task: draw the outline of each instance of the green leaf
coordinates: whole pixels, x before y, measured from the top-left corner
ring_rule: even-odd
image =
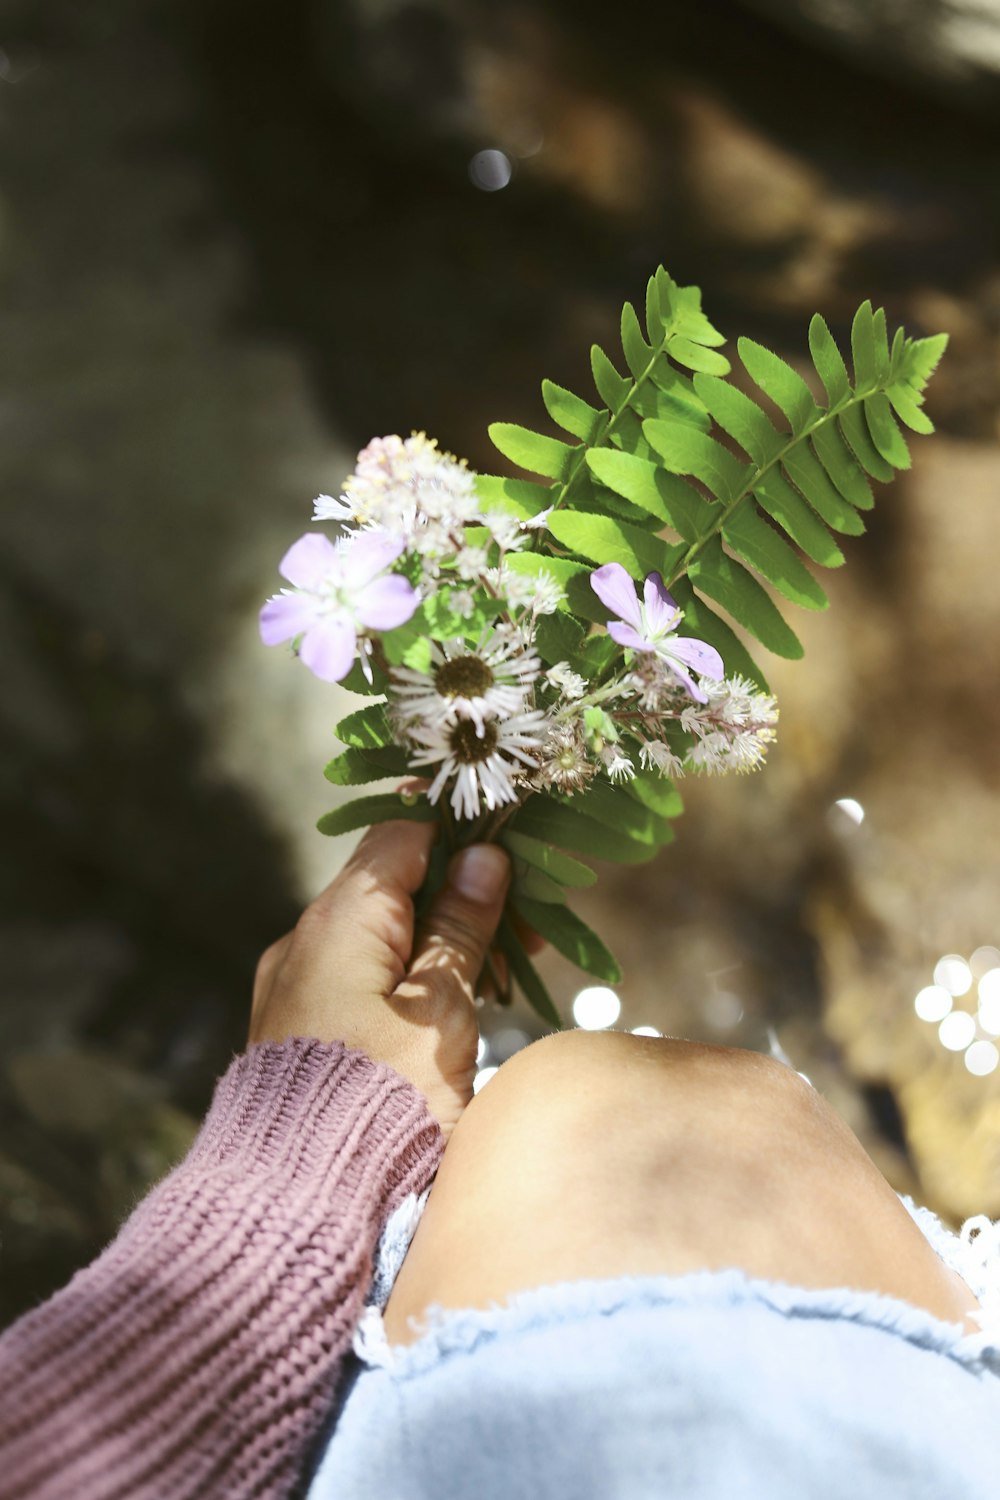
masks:
[[[742,363],[753,380],[787,417],[793,433],[799,436],[821,413],[806,383],[791,366],[767,348],[747,338],[739,338],[737,347]]]
[[[823,467],[841,494],[858,509],[871,509],[874,504],[874,498],[868,480],[847,445],[837,424],[833,419],[819,424],[812,430],[811,440]]]
[[[569,461],[575,451],[573,447],[557,440],[513,423],[493,422],[488,429],[488,434],[495,447],[506,457],[523,469],[562,481],[566,476]]]
[[[563,1030],[563,1022],[545,985],[526,952],[510,919],[504,914],[501,918],[498,930],[498,939],[501,947],[508,960],[511,974],[529,1004],[547,1023],[557,1030]]]
[[[681,550],[625,522],[603,516],[584,514],[565,509],[556,512],[549,518],[548,529],[567,548],[600,564],[617,561],[636,578],[655,570],[665,574],[670,571]]]
[[[513,831],[601,860],[623,863],[644,863],[656,854],[656,845],[641,844],[568,805],[537,793],[512,816]]]
[[[700,345],[718,347],[726,342],[725,337],[714,328],[701,309],[701,291],[697,286],[681,287],[673,281],[661,266],[657,269],[656,280],[662,306],[669,310],[669,317],[676,330]]]
[[[731,369],[730,362],[723,356],[680,334],[676,334],[667,341],[667,352],[673,360],[689,369],[717,376],[729,375]]]
[[[881,387],[889,380],[891,361],[887,337],[886,316],[884,308],[880,308],[874,311],[872,327],[875,363],[878,383]]]
[[[601,399],[611,412],[616,413],[622,406],[626,400],[632,387],[632,381],[621,375],[608,357],[598,345],[594,344],[591,349],[591,367],[595,386]]]
[[[405,664],[419,670],[427,670],[430,660],[430,643],[424,607],[422,604],[409,619],[400,626],[381,635],[381,644],[386,660],[392,665]]]
[[[621,982],[622,973],[619,964],[602,940],[568,907],[541,903],[518,897],[515,892],[511,903],[519,914],[558,951],[586,972],[610,984]]]
[[[340,721],[335,728],[335,734],[345,745],[359,749],[377,749],[393,745],[393,736],[383,703],[379,703],[356,710]]]
[[[590,635],[570,662],[572,668],[588,680],[592,680],[601,674],[620,653],[622,649],[610,636],[604,633]],[[606,605],[598,604],[602,616],[601,623],[605,623],[610,612]]]
[[[867,299],[857,310],[852,324],[851,339],[855,379],[854,384],[859,395],[875,389],[878,384],[878,371],[876,358],[874,321],[871,302]]]
[[[476,474],[475,488],[486,509],[497,509],[515,515],[520,519],[529,519],[552,504],[552,491],[550,487],[526,480],[500,476]]]
[[[894,470],[879,453],[872,441],[868,425],[860,406],[852,405],[839,413],[838,419],[843,435],[860,466],[875,478],[884,483],[890,482],[894,477]]]
[[[570,391],[551,381],[543,378],[542,385],[543,401],[550,416],[559,426],[584,442],[592,441],[599,422],[604,418],[604,414]]]
[[[824,319],[818,312],[812,318],[809,328],[809,345],[814,364],[826,391],[830,408],[851,397],[851,388],[847,368],[837,344]]]
[[[624,784],[624,789],[629,795],[663,819],[674,819],[683,812],[683,801],[673,782],[653,769],[648,770],[638,767],[634,777]]]
[[[553,613],[539,616],[537,620],[535,642],[536,648],[543,661],[551,665],[560,661],[567,661],[579,650],[584,634],[584,627],[569,615],[558,610]]]
[[[826,527],[798,492],[778,472],[772,471],[755,481],[753,495],[758,504],[782,526],[794,542],[814,561],[825,567],[839,567],[845,562],[844,555],[834,541]]]
[[[721,655],[727,677],[738,673],[756,683],[762,692],[769,692],[767,678],[729,625],[716,614],[707,603],[696,595],[687,579],[679,578],[670,584],[670,591],[684,614],[684,633],[712,645]]]
[[[642,421],[635,411],[627,408],[621,411],[615,419],[614,430],[610,434],[610,442],[623,451],[651,460],[655,457],[654,452],[644,434]]]
[[[937,366],[949,342],[949,334],[942,333],[937,335],[913,341],[907,340],[904,355],[900,362],[899,377],[915,384],[921,391]]]
[[[437,810],[423,797],[411,805],[404,803],[398,793],[386,793],[357,798],[322,816],[317,823],[318,831],[329,836],[335,836],[386,821],[397,820],[428,822],[437,821]]]
[[[408,762],[406,751],[400,746],[387,746],[379,750],[368,752],[355,749],[347,749],[328,763],[324,770],[325,777],[334,784],[344,786],[358,785],[407,774]]]
[[[841,495],[829,478],[808,442],[802,442],[787,451],[783,461],[783,467],[788,477],[804,496],[820,517],[833,529],[846,535],[859,535],[865,531],[864,524],[857,512]]]
[[[664,330],[664,319],[655,275],[649,278],[647,282],[645,305],[645,318],[647,335],[651,346],[657,346],[662,342]]]
[[[880,393],[867,398],[864,403],[865,415],[872,440],[881,457],[895,469],[907,469],[911,467],[911,459],[906,442],[893,416],[888,398]]]
[[[913,431],[922,434],[931,434],[935,429],[933,424],[922,409],[907,393],[900,385],[889,386],[886,392],[888,399],[900,420]]]
[[[747,629],[770,650],[780,656],[795,660],[803,655],[803,647],[797,637],[784,620],[768,594],[749,572],[723,552],[718,537],[713,537],[689,566],[688,573],[695,588],[722,605],[733,618]]]
[[[729,546],[788,598],[803,607],[816,610],[826,608],[829,601],[824,591],[787,543],[746,504],[738,507],[723,525],[722,534]]]
[[[513,871],[509,895],[513,904],[524,898],[546,904],[564,904],[566,897],[565,888],[543,871],[524,862],[515,860],[513,864]]]
[[[757,466],[762,468],[771,463],[781,452],[788,442],[788,435],[779,433],[759,406],[741,391],[727,382],[710,375],[700,374],[695,377],[695,390],[718,425],[736,440]]]
[[[621,339],[626,362],[633,376],[637,381],[645,378],[654,359],[654,352],[644,339],[636,312],[632,304],[627,302],[623,307],[621,319]]]
[[[629,796],[624,786],[613,786],[606,780],[595,778],[584,792],[575,795],[585,814],[641,843],[656,845],[670,840],[672,833],[668,825],[644,804]]]
[[[631,405],[644,417],[656,417],[684,422],[707,432],[711,425],[711,419],[701,400],[697,397],[690,377],[684,375],[665,360],[659,360],[653,369],[651,379],[637,393]]]
[[[589,450],[586,456],[588,466],[598,479],[609,488],[674,528],[685,541],[693,541],[700,533],[709,512],[700,494],[677,475],[667,473],[649,461],[612,449]]]
[[[363,672],[360,661],[356,660],[347,676],[341,680],[340,686],[356,694],[366,696],[381,696],[385,694],[388,681],[386,675],[374,660],[370,663],[372,670],[372,682],[369,683]]]
[[[663,528],[663,521],[618,495],[598,482],[587,472],[584,478],[574,483],[572,504],[575,511],[590,514],[606,515],[624,520],[644,530],[656,532]],[[613,450],[597,450],[604,452]]]
[[[643,430],[652,447],[661,455],[666,468],[675,474],[689,474],[701,480],[721,500],[730,501],[739,493],[749,472],[749,466],[740,463],[734,455],[713,439],[694,428],[680,423],[651,419],[643,422]]]
[[[499,842],[512,854],[541,870],[563,885],[576,888],[589,887],[596,883],[597,875],[591,868],[562,851],[531,837],[513,830],[507,824],[500,833]]]

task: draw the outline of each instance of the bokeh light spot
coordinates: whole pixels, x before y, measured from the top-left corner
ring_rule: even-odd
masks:
[[[512,174],[512,165],[510,159],[503,151],[496,149],[487,149],[477,153],[470,161],[468,170],[471,181],[479,190],[491,192],[501,190],[509,184]]]
[[[1000,1061],[1000,1052],[995,1044],[988,1040],[977,1040],[970,1045],[965,1053],[964,1062],[969,1072],[977,1076],[985,1076],[994,1071]]]
[[[917,1014],[922,1020],[929,1022],[939,1022],[953,1009],[953,1000],[948,991],[937,984],[922,988],[915,998],[914,1007]]]
[[[953,1051],[962,1051],[974,1040],[976,1032],[976,1022],[972,1015],[965,1011],[953,1011],[941,1021],[938,1032],[941,1043],[947,1049]]]
[[[620,1015],[621,1003],[615,991],[605,986],[589,986],[577,993],[572,1005],[572,1012],[577,1025],[583,1029],[598,1030],[612,1026]]]
[[[495,1066],[489,1066],[478,1070],[473,1083],[474,1094],[478,1094],[480,1091],[496,1073],[499,1069]]]
[[[968,963],[961,955],[949,954],[942,957],[935,966],[933,973],[934,983],[945,989],[953,996],[961,996],[968,992],[972,985],[973,979],[972,972]]]

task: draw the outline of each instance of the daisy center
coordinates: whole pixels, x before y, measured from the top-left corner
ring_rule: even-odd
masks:
[[[489,721],[484,724],[484,735],[478,736],[474,722],[468,720],[463,720],[451,728],[449,735],[449,745],[454,759],[459,763],[469,765],[485,762],[496,748],[499,736],[495,725]]]
[[[479,656],[470,654],[449,660],[437,668],[434,677],[435,688],[442,697],[453,698],[458,697],[471,698],[485,694],[495,683],[494,672]]]

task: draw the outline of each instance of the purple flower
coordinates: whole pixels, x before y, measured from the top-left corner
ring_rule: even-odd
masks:
[[[294,586],[271,597],[260,612],[260,635],[265,644],[274,645],[302,636],[299,654],[306,666],[323,681],[340,681],[351,671],[359,632],[390,630],[410,619],[420,602],[416,590],[403,576],[383,573],[404,551],[405,541],[375,532],[363,532],[344,537],[334,546],[324,534],[306,533],[291,546],[279,564],[279,572]]]
[[[591,573],[591,585],[600,600],[620,618],[607,621],[607,631],[618,643],[635,651],[654,652],[678,678],[692,697],[700,702],[707,702],[707,695],[692,679],[688,667],[716,681],[724,678],[724,665],[718,652],[708,644],[695,638],[677,637],[672,634],[682,618],[682,613],[665,587],[661,574],[655,571],[646,576],[644,584],[644,603],[639,602],[634,581],[620,564],[608,563]]]

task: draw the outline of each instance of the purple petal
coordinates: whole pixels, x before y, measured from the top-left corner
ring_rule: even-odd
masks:
[[[607,622],[608,634],[621,645],[636,650],[650,651],[655,648],[629,625],[617,620]]]
[[[685,669],[676,661],[672,659],[666,662],[670,669],[686,689],[692,698],[699,702],[704,703],[708,701],[707,695],[698,685]]]
[[[356,597],[354,603],[357,618],[367,629],[390,630],[410,619],[419,604],[419,595],[413,586],[401,575],[389,575],[376,579],[367,585]]]
[[[276,645],[292,639],[308,629],[315,623],[317,606],[316,601],[307,594],[280,593],[268,600],[260,611],[260,636],[265,645]]]
[[[336,549],[326,536],[320,533],[310,533],[303,536],[290,547],[279,564],[279,572],[293,585],[316,592],[322,589],[330,577],[336,555]]]
[[[723,660],[717,651],[706,643],[694,638],[676,637],[663,644],[669,654],[685,662],[700,674],[715,680],[723,680],[725,673]]]
[[[353,625],[345,616],[329,616],[316,622],[306,633],[300,651],[300,658],[313,673],[323,680],[332,682],[342,680],[349,672],[353,663],[356,643],[356,635]]]
[[[404,549],[406,543],[402,537],[391,536],[381,531],[356,533],[341,543],[340,560],[345,578],[351,588],[361,589],[396,560]]]
[[[637,630],[641,628],[641,619],[634,581],[620,564],[610,562],[591,573],[590,580],[591,587],[600,600],[621,619],[626,621]]]
[[[672,622],[679,617],[680,612],[676,602],[666,589],[661,575],[657,570],[647,575],[644,584],[644,595],[647,621],[651,634],[655,635],[670,629]]]

